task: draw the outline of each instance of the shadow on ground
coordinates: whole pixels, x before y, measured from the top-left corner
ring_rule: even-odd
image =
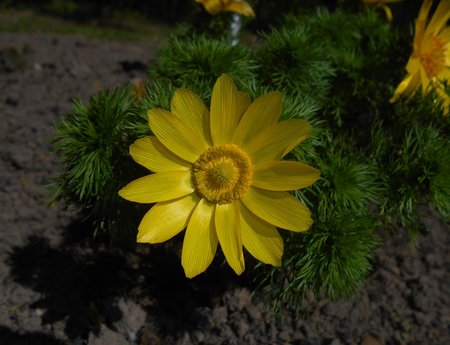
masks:
[[[0,326],[0,344],[17,345],[31,345],[29,344],[38,345],[65,345],[65,343],[50,336],[46,334],[37,332],[31,332],[23,334],[19,334],[10,330],[6,327]]]
[[[115,304],[115,298],[121,294],[126,285],[127,280],[131,278],[126,275],[126,264],[123,258],[109,253],[92,253],[79,254],[70,247],[56,249],[51,247],[46,239],[32,236],[26,246],[14,249],[10,259],[13,277],[19,283],[41,293],[43,297],[31,304],[31,308],[38,308],[44,310],[42,317],[42,324],[51,324],[67,318],[65,332],[70,339],[81,338],[87,339],[90,330],[97,334],[101,323],[105,323],[108,327],[113,328],[113,323],[121,318],[121,312]]]
[[[11,268],[11,275],[16,282],[41,294],[42,298],[30,303],[31,308],[43,309],[42,321],[43,325],[65,320],[65,333],[69,339],[88,339],[90,331],[98,336],[102,323],[114,331],[116,323],[122,319],[122,313],[117,303],[120,298],[132,298],[142,307],[141,300],[151,301],[144,307],[161,336],[180,334],[195,328],[200,320],[194,312],[198,307],[215,305],[220,300],[220,296],[233,284],[245,285],[247,277],[238,278],[220,266],[218,258],[208,272],[195,279],[186,279],[182,270],[180,258],[170,249],[162,245],[145,248],[138,254],[135,248],[129,251],[108,245],[105,240],[94,241],[91,234],[82,223],[77,221],[68,228],[64,239],[58,248],[53,247],[46,238],[35,236],[30,237],[24,247],[15,247],[9,257],[8,262]],[[1,342],[7,344],[11,342]]]

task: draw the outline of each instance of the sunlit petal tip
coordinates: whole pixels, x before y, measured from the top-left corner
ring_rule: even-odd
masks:
[[[205,272],[206,268],[205,270],[200,270],[196,267],[189,264],[184,264],[186,265],[182,265],[186,278],[190,279],[194,278],[204,272]]]
[[[226,83],[235,87],[235,84],[233,80],[228,74],[224,73],[222,73],[217,80],[216,79],[215,85],[223,83]]]
[[[268,190],[275,191],[284,191],[295,190],[308,187],[317,181],[320,177],[320,170],[297,161],[269,161],[257,164],[254,167],[253,181],[252,184],[257,187]]]
[[[185,160],[192,163],[196,161],[197,159],[209,146],[205,139],[196,132],[179,117],[168,111],[161,109],[152,109],[148,111],[149,123],[151,129],[155,135],[162,144],[176,155]]]
[[[180,114],[181,116],[185,117],[186,122],[193,120],[188,117],[192,111],[199,112],[199,107],[203,108],[200,111],[207,110],[203,102],[198,95],[189,89],[180,88],[175,90],[171,103],[171,112],[176,114]]]
[[[215,225],[218,239],[223,252],[228,263],[238,276],[243,273],[245,269],[245,264],[243,255],[242,236],[240,229],[240,223],[238,206],[235,202],[230,204],[216,205],[215,216]]]
[[[123,198],[124,198],[125,200],[124,195],[126,195],[126,191],[125,194],[123,190],[125,187],[124,187],[118,191],[118,195]]]
[[[192,278],[203,272],[209,267],[213,260],[217,249],[218,243],[217,235],[215,230],[214,219],[213,217],[215,206],[204,199],[201,199],[193,212],[189,222],[183,242],[182,257],[182,265],[184,269],[186,277]]]
[[[232,79],[227,74],[222,74],[218,79],[214,85],[211,98],[210,117],[210,127],[212,140],[215,145],[218,145],[230,143],[233,137],[242,114],[242,100],[236,87]]]
[[[219,77],[216,81],[213,88],[213,94],[215,89],[217,94],[217,92],[225,93],[226,96],[230,95],[234,96],[238,96],[239,92],[234,81],[228,74],[224,73],[219,76]]]
[[[255,164],[260,162],[272,160],[278,160],[282,158],[293,149],[307,138],[310,134],[312,130],[312,126],[307,121],[300,119],[290,119],[276,123],[268,127],[253,138],[243,147],[250,155]]]
[[[388,21],[391,22],[393,21],[393,17],[391,9],[386,5],[383,5],[382,8],[384,11],[386,15]]]
[[[283,93],[277,90],[273,91],[272,91],[268,93],[273,100],[275,101],[275,100],[279,102],[282,102],[283,98]]]
[[[249,142],[253,137],[277,122],[282,112],[282,101],[283,95],[277,91],[273,91],[255,99],[248,107],[242,117],[233,138],[233,142],[239,145]]]
[[[151,118],[155,116],[161,116],[161,113],[167,112],[168,111],[161,108],[152,108],[147,111],[147,117],[148,123],[151,129]]]
[[[309,122],[305,121],[303,123],[304,128],[303,130],[308,137],[311,133],[313,129],[312,125]]]
[[[171,102],[171,112],[180,119],[181,119],[184,125],[197,135],[199,141],[202,141],[206,145],[211,145],[209,118],[209,112],[202,99],[193,91],[181,88],[176,90]]]
[[[238,91],[238,101],[239,115],[240,113],[239,117],[240,119],[250,105],[251,103],[251,99],[249,94],[245,92],[241,91]]]
[[[281,267],[282,263],[281,257],[279,258],[275,261],[273,263],[269,263],[273,266],[276,267]]]
[[[242,258],[240,262],[243,264],[239,265],[236,269],[236,267],[232,267],[234,271],[237,275],[241,275],[245,270],[245,264],[243,259]]]
[[[260,118],[264,119],[265,117],[269,117],[269,120],[266,120],[266,122],[271,123],[276,122],[279,118],[282,112],[283,94],[278,91],[271,91],[264,95],[259,97],[253,102],[252,107],[249,111],[257,112],[262,110],[265,114],[260,114]]]
[[[230,4],[230,5],[226,7],[226,11],[230,11],[233,12],[249,17],[255,17],[255,13],[252,8],[248,3],[244,2],[239,2],[235,1]]]
[[[246,1],[242,0],[194,0],[203,5],[206,11],[212,15],[215,15],[221,12],[228,11],[233,12],[247,16],[255,16],[252,8]]]
[[[250,254],[258,260],[264,263],[277,267],[281,266],[281,260],[283,253],[283,240],[275,226],[266,222],[252,213],[240,202],[240,215],[241,223],[242,241],[243,245]]]
[[[137,139],[129,148],[129,152],[134,161],[151,171],[156,172],[168,171],[185,170],[189,169],[192,164],[181,159],[170,151],[154,136],[147,136]]]
[[[400,98],[400,96],[404,94],[409,93],[416,89],[418,85],[416,81],[420,80],[420,76],[419,73],[415,73],[417,74],[413,74],[407,75],[397,87],[395,91],[394,90],[394,95],[391,97],[390,102],[392,103],[396,101]]]

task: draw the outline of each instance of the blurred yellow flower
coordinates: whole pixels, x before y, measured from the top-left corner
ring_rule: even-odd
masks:
[[[283,250],[283,242],[277,227],[297,232],[307,230],[313,222],[309,209],[288,191],[306,187],[314,183],[320,176],[319,170],[297,161],[286,161],[280,160],[310,134],[311,127],[305,120],[293,119],[278,122],[282,109],[282,94],[275,91],[258,98],[252,103],[248,94],[238,91],[232,79],[224,74],[216,82],[212,92],[210,112],[196,93],[186,89],[179,89],[174,93],[170,112],[162,109],[152,109],[148,111],[149,124],[154,135],[139,139],[130,146],[130,153],[134,160],[154,173],[131,182],[119,191],[119,195],[128,200],[141,203],[156,203],[143,218],[139,226],[137,242],[160,243],[168,240],[186,228],[181,259],[187,277],[191,278],[205,271],[212,262],[219,243],[228,263],[238,275],[245,270],[243,247],[259,261],[280,267]]]
[[[136,99],[138,99],[144,97],[146,94],[146,90],[145,85],[142,79],[138,78],[135,78],[130,81],[130,83],[132,88],[131,93],[132,97]]]
[[[431,90],[434,90],[442,100],[447,112],[450,108],[450,98],[445,89],[445,83],[450,81],[450,27],[448,27],[447,22],[450,18],[450,0],[441,0],[430,20],[429,19],[429,12],[434,0],[424,0],[415,23],[415,34],[413,44],[413,52],[406,66],[407,75],[398,86],[390,102],[394,102],[403,94],[411,94],[421,86],[422,94],[425,94]]]
[[[194,0],[203,5],[205,9],[209,14],[214,15],[218,14],[218,13],[227,11],[230,12],[234,12],[246,16],[250,16],[254,18],[255,14],[252,8],[246,1],[242,0]]]
[[[401,0],[362,0],[362,2],[366,5],[374,7],[383,9],[389,22],[392,22],[393,18],[392,12],[388,6],[385,4],[400,2],[398,1],[403,1]]]

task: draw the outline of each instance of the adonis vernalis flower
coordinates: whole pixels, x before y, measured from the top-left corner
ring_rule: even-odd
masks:
[[[255,14],[252,8],[246,1],[242,0],[194,0],[203,5],[205,9],[209,14],[214,15],[218,14],[218,13],[227,11],[230,12],[234,12],[245,16],[249,16],[253,17]]]
[[[434,0],[424,0],[415,23],[415,34],[413,44],[413,52],[406,66],[407,74],[403,80],[398,86],[390,102],[396,101],[403,94],[411,94],[420,87],[424,95],[432,89],[436,91],[439,97],[443,100],[444,108],[448,111],[450,108],[450,97],[446,92],[445,87],[445,83],[450,81],[450,27],[448,27],[447,22],[450,18],[450,0],[441,0],[430,20],[429,19],[429,12]]]
[[[294,231],[306,231],[313,222],[309,209],[288,191],[307,187],[319,179],[320,171],[297,161],[282,161],[283,157],[309,135],[311,127],[305,120],[293,119],[278,122],[282,109],[282,94],[276,91],[257,98],[252,104],[248,94],[238,91],[232,79],[224,74],[216,82],[212,92],[210,112],[196,93],[186,89],[179,89],[174,93],[170,112],[162,109],[151,109],[148,113],[149,124],[154,135],[138,139],[130,147],[130,153],[134,160],[155,173],[131,182],[118,192],[126,200],[142,203],[156,203],[143,218],[138,229],[137,242],[160,243],[168,240],[186,228],[182,252],[182,263],[187,277],[193,277],[205,271],[212,262],[219,243],[228,263],[238,275],[245,270],[243,247],[258,260],[276,266],[280,265],[283,252],[283,241],[276,227]]]
[[[392,12],[390,8],[386,5],[388,4],[403,1],[401,0],[362,0],[362,2],[366,5],[374,7],[383,9],[389,22],[392,22],[393,18]]]

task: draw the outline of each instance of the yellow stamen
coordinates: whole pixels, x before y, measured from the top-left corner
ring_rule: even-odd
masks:
[[[440,71],[444,68],[445,64],[445,47],[439,36],[433,36],[432,41],[430,46],[427,50],[420,54],[420,60],[422,65],[426,72],[428,77],[431,78],[437,76]]]
[[[234,144],[227,144],[211,147],[205,151],[193,165],[193,182],[197,192],[211,202],[221,204],[227,204],[244,196],[247,192],[251,184],[253,173],[253,165],[248,155]]]

